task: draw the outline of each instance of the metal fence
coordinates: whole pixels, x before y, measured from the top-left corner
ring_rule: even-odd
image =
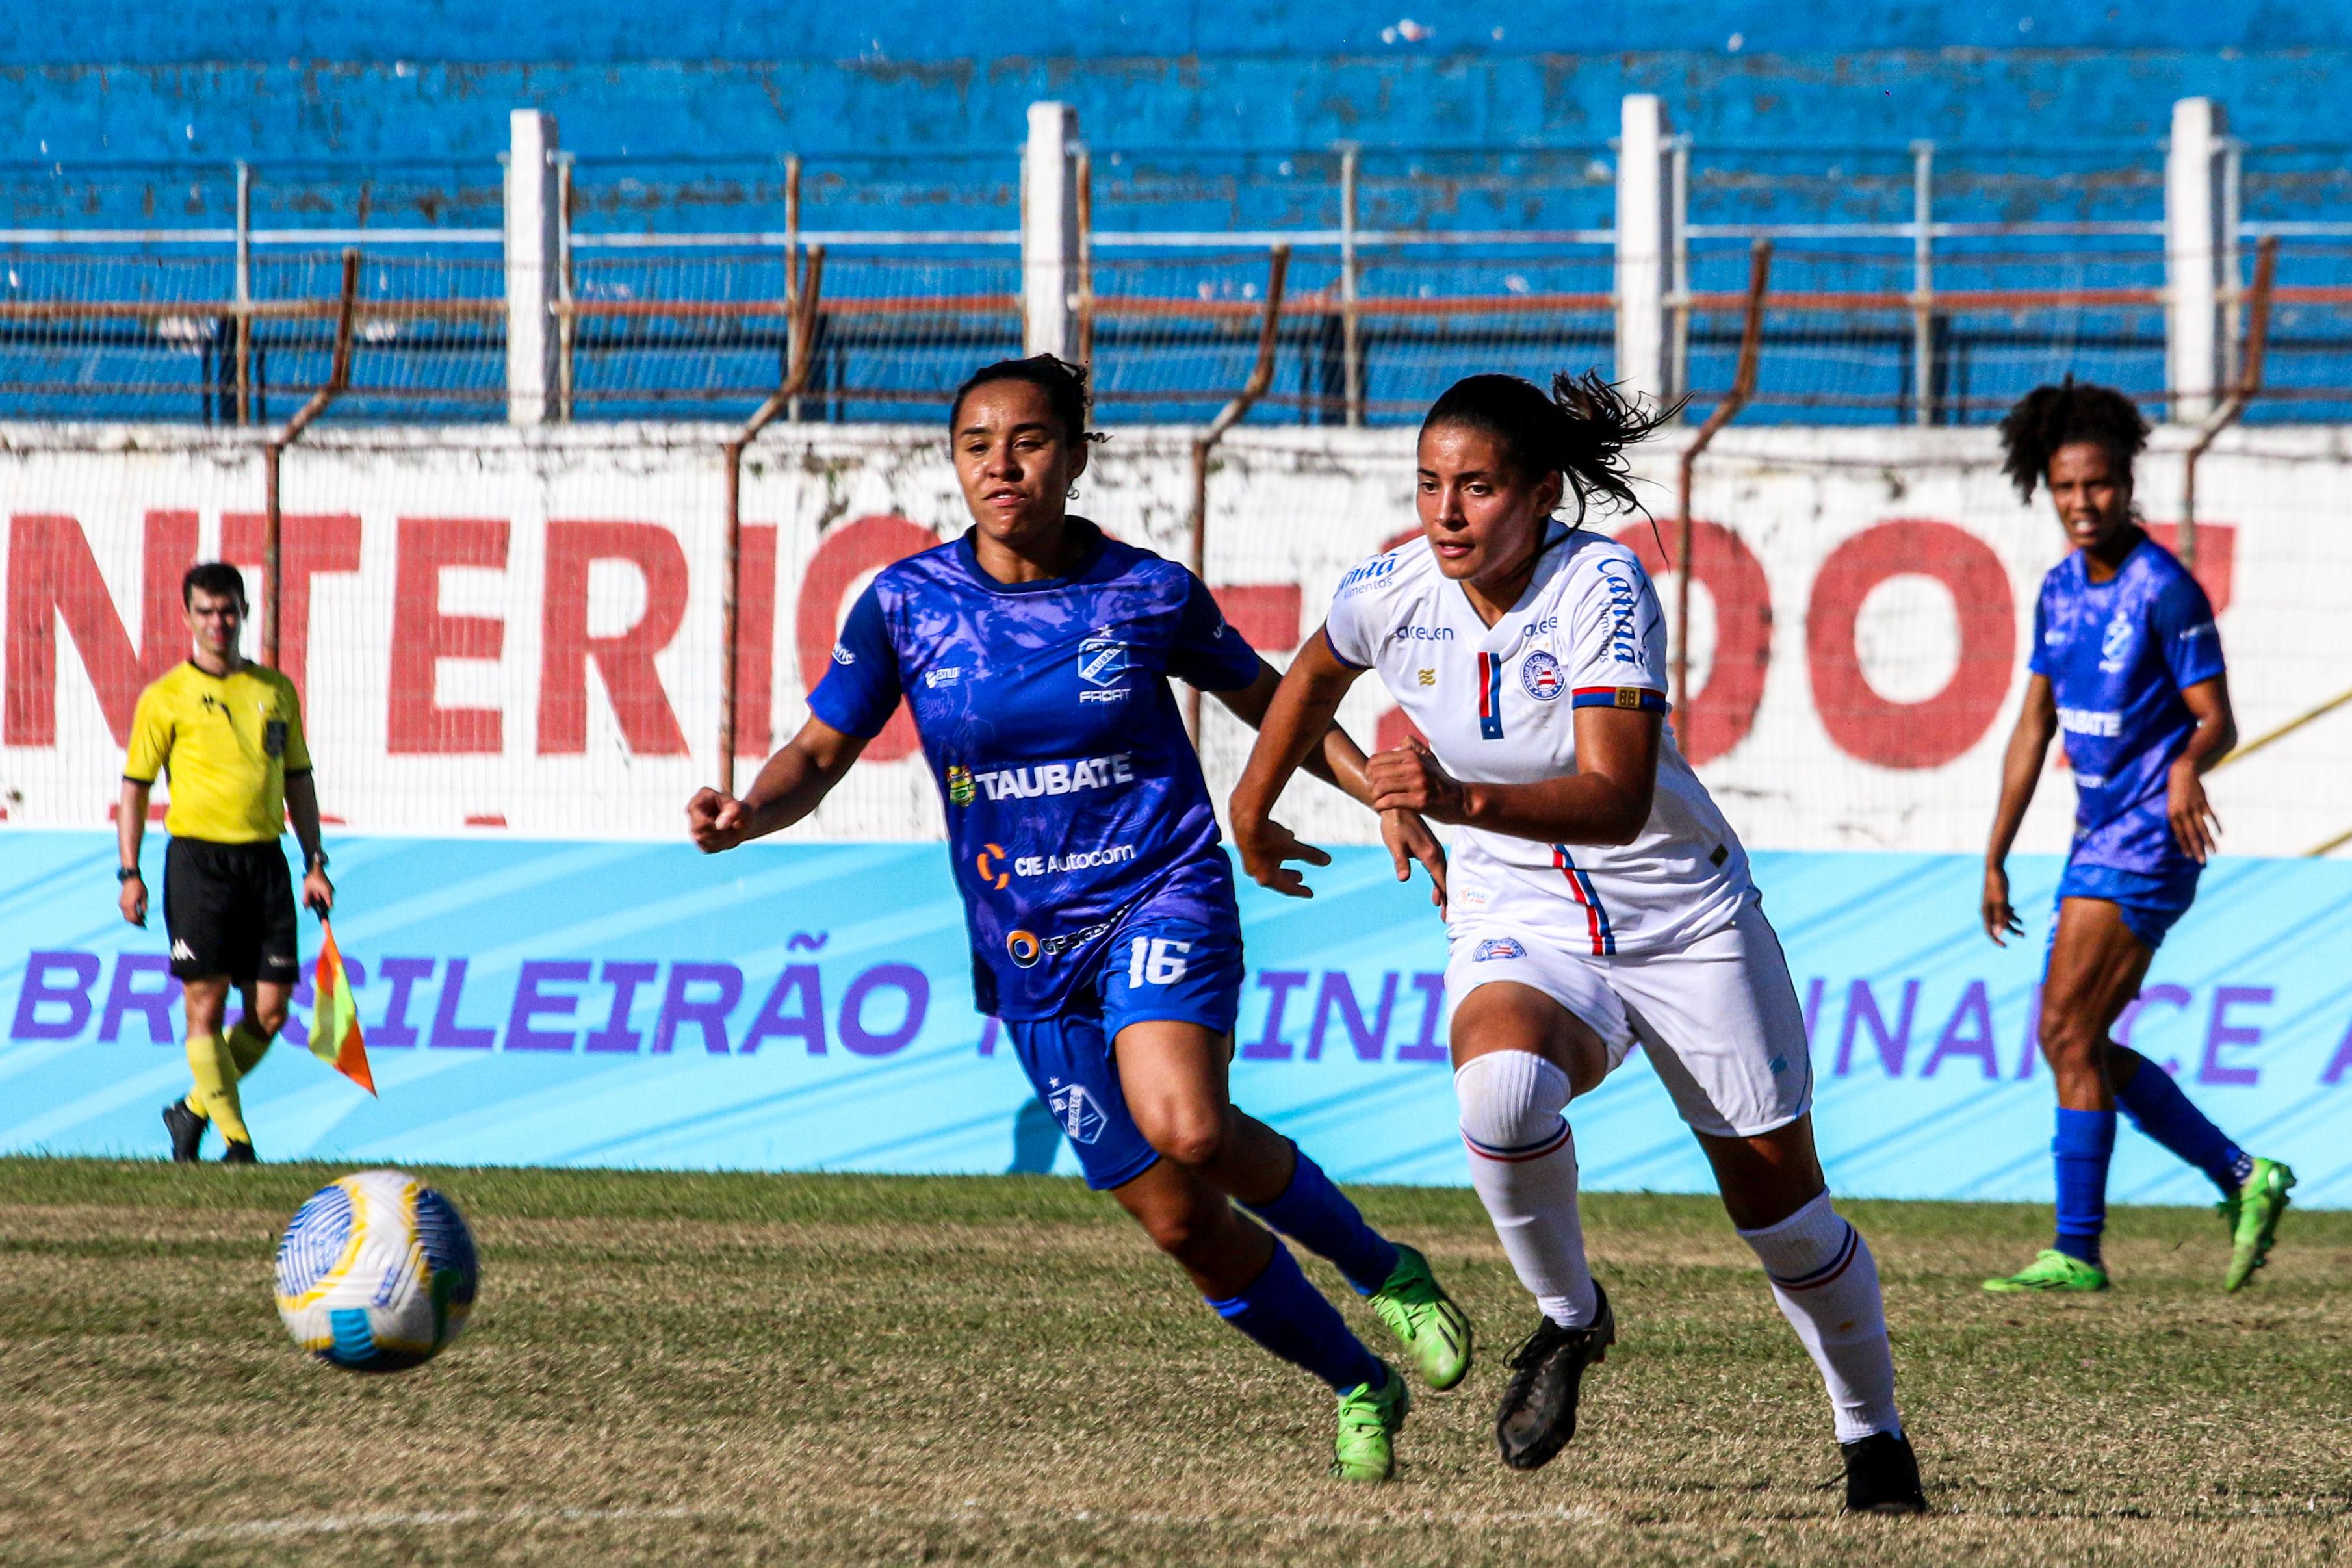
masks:
[[[1611,363],[1615,326],[1611,148],[1353,150],[1223,157],[1118,148],[1080,154],[1084,253],[1074,301],[1106,421],[1204,421],[1255,367],[1271,247],[1294,256],[1259,419],[1342,424],[1411,420],[1448,381],[1480,369],[1534,374]],[[2165,413],[2163,168],[2156,149],[2059,150],[2041,158],[1933,147],[1853,152],[1692,147],[1675,146],[1675,206],[1689,213],[1668,260],[1669,384],[1700,418],[1731,384],[1749,246],[1769,238],[1777,247],[1750,422],[1982,423],[2032,385],[2067,372],[2116,383]],[[53,166],[0,171],[16,226],[0,232],[0,417],[273,423],[326,382],[343,249],[362,250],[351,384],[328,416],[341,421],[458,422],[505,416],[507,317],[499,184],[471,169],[242,168],[215,176]],[[562,160],[555,414],[575,420],[740,416],[776,387],[791,357],[796,283],[816,246],[830,258],[803,389],[787,417],[828,422],[920,418],[971,366],[1021,348],[1020,160],[991,152],[926,160]],[[2224,177],[2224,379],[2235,377],[2255,243],[2280,240],[2266,382],[2250,419],[2352,418],[2352,178],[2329,149],[2231,150]]]

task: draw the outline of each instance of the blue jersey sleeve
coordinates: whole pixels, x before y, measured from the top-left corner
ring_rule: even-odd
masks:
[[[876,585],[869,585],[855,604],[832,651],[826,673],[807,695],[813,716],[844,734],[869,739],[878,735],[897,707],[902,694],[897,653],[886,623]]]
[[[2056,662],[2051,652],[2047,635],[2048,624],[2049,591],[2046,585],[2035,599],[2028,670],[2032,674],[2053,679],[2056,674]]]
[[[1256,679],[1261,659],[1249,643],[1226,622],[1204,582],[1188,573],[1188,591],[1168,656],[1169,673],[1197,687],[1213,692],[1244,689]]]
[[[2158,642],[2176,687],[2180,691],[2223,674],[2225,667],[2210,600],[2195,579],[2183,572],[2158,591],[2151,614],[2151,632]]]

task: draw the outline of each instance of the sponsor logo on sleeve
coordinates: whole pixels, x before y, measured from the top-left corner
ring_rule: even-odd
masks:
[[[1525,957],[1525,948],[1517,939],[1507,936],[1484,938],[1477,945],[1473,953],[1472,961],[1480,963],[1499,960],[1514,960]]]
[[[1556,700],[1566,689],[1564,677],[1559,661],[1550,652],[1539,649],[1528,653],[1520,668],[1520,679],[1525,691],[1538,701],[1549,702]]]
[[[835,664],[845,665],[853,665],[856,662],[854,653],[843,643],[836,642],[831,649],[830,657]]]
[[[1639,664],[1639,652],[1635,631],[1635,613],[1639,600],[1638,591],[1622,561],[1605,557],[1594,563],[1605,585],[1609,600],[1608,613],[1610,620],[1607,635],[1611,654],[1618,663]]]
[[[1394,573],[1399,567],[1398,558],[1393,554],[1387,554],[1362,563],[1352,569],[1342,578],[1334,593],[1335,601],[1362,591]]]

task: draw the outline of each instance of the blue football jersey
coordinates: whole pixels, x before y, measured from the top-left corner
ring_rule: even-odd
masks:
[[[2162,875],[2194,864],[2175,841],[2167,817],[2168,772],[2197,726],[2180,691],[2225,672],[2210,604],[2201,587],[2172,554],[2144,535],[2108,582],[2090,582],[2080,550],[2071,554],[2046,575],[2037,601],[2032,670],[2052,681],[2063,740],[2079,794],[2073,861]]]
[[[1049,1018],[1082,1000],[1115,925],[1139,905],[1239,931],[1233,879],[1198,758],[1167,681],[1171,675],[1209,690],[1238,690],[1257,677],[1258,655],[1223,619],[1205,586],[1181,564],[1104,537],[1093,524],[1071,518],[1091,539],[1081,563],[1066,579],[1002,584],[982,570],[968,535],[886,567],[851,610],[825,674],[807,699],[818,719],[854,737],[876,736],[905,695],[944,803],[955,878],[966,906],[978,1007],[1008,1020]]]

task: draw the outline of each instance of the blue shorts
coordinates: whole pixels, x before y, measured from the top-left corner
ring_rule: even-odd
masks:
[[[1119,1031],[1132,1023],[1169,1019],[1200,1024],[1216,1034],[1230,1034],[1236,1019],[1244,964],[1239,933],[1187,918],[1157,916],[1146,909],[1129,918],[1103,949],[1102,969],[1062,1015],[1035,1020],[1004,1020],[1004,1028],[1034,1090],[1072,1146],[1087,1186],[1097,1191],[1118,1186],[1140,1175],[1160,1158],[1127,1110],[1112,1049]]]
[[[2192,861],[2184,861],[2185,868],[2152,873],[2105,866],[2077,864],[2070,860],[2062,876],[2055,902],[2073,897],[2104,900],[2117,904],[2125,926],[2151,951],[2159,948],[2169,930],[2193,904],[2202,867]],[[2053,918],[2052,940],[2057,925]]]

